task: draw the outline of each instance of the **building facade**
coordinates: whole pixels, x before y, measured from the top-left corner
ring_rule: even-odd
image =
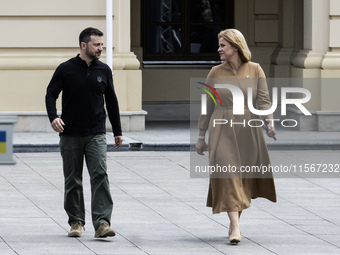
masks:
[[[336,0],[231,0],[224,1],[214,0],[208,1],[182,0],[113,0],[113,68],[115,88],[119,100],[124,131],[144,131],[146,121],[190,120],[190,78],[204,78],[212,66],[219,63],[216,51],[210,47],[215,42],[205,42],[215,30],[231,27],[239,29],[246,38],[253,56],[252,60],[261,64],[268,78],[285,79],[292,83],[299,81],[298,86],[308,89],[311,93],[311,99],[305,106],[313,116],[305,116],[298,108],[288,107],[287,118],[295,119],[299,124],[294,128],[306,131],[340,131],[340,100],[336,99],[340,92],[340,83],[337,82],[340,77],[340,38],[337,28],[340,21],[340,3]],[[15,127],[15,131],[51,131],[45,110],[44,97],[47,85],[56,67],[62,62],[78,54],[78,36],[81,30],[89,26],[97,27],[105,32],[106,6],[105,1],[71,0],[73,1],[57,0],[42,1],[34,0],[18,0],[8,1],[0,0],[3,6],[0,10],[0,27],[4,37],[0,42],[0,115],[18,115],[18,122]],[[271,84],[277,87],[283,86],[279,84]],[[105,63],[106,56],[104,51],[103,59]],[[284,86],[295,86],[293,83]]]
[[[0,27],[3,32],[3,38],[0,43],[0,115],[18,115],[18,121],[15,127],[15,131],[52,131],[46,114],[44,98],[47,86],[57,66],[61,63],[79,54],[78,38],[81,31],[88,26],[97,27],[105,33],[106,27],[106,1],[98,1],[76,0],[69,1],[63,0],[52,0],[46,1],[30,0],[26,1],[22,0],[7,1],[1,0],[0,21]],[[144,131],[145,113],[142,109],[142,77],[139,62],[130,47],[131,43],[130,31],[131,27],[130,16],[131,5],[129,0],[113,0],[113,73],[115,88],[120,106],[123,131]],[[101,61],[105,62],[107,57],[104,50]],[[60,103],[58,98],[58,110],[61,110]],[[104,34],[104,43],[106,38]]]

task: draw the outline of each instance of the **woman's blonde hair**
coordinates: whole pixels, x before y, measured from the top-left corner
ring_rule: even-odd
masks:
[[[238,49],[238,52],[242,62],[249,62],[251,59],[251,53],[249,49],[246,41],[243,35],[239,30],[235,29],[228,29],[221,31],[218,35],[218,39],[222,38],[229,42],[231,46]]]

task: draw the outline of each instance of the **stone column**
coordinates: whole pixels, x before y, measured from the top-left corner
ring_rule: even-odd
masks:
[[[131,29],[130,20],[130,16],[131,10],[130,1],[122,0],[113,0],[113,57],[113,65],[114,81],[118,98],[119,98],[122,124],[123,130],[130,131],[145,131],[145,118],[146,112],[142,110],[142,74],[139,68],[140,64],[135,55],[131,50],[131,38],[130,33]]]
[[[295,118],[300,124],[298,129],[308,131],[340,131],[340,113],[339,100],[335,98],[335,94],[339,94],[340,90],[336,84],[335,80],[325,79],[324,78],[337,78],[340,66],[337,62],[340,61],[339,55],[334,51],[332,51],[332,47],[339,47],[340,43],[335,43],[338,32],[331,28],[337,25],[330,15],[338,13],[340,14],[340,10],[338,1],[326,0],[321,1],[315,0],[304,0],[304,16],[303,49],[299,51],[292,63],[291,78],[302,78],[301,86],[311,91],[312,99],[307,103],[303,105],[312,113],[312,117],[308,116],[304,116],[301,112],[295,109],[290,109],[290,117]]]
[[[297,8],[297,6],[301,0],[279,0],[278,14],[279,26],[279,33],[278,40],[279,38],[278,46],[275,50],[271,58],[271,62],[272,64],[270,76],[277,78],[286,78],[290,77],[291,59],[295,52],[296,42],[295,38],[297,35],[296,31],[304,20],[300,20],[298,15],[295,15],[295,11]]]
[[[339,33],[340,19],[340,2],[336,0],[329,0],[329,14],[327,22],[329,26],[328,46],[328,50],[325,55],[321,65],[322,69],[321,74],[322,81],[321,86],[320,111],[316,112],[318,123],[318,127],[320,131],[340,131],[340,102],[339,98],[340,92],[339,80],[340,76],[340,37]]]
[[[328,49],[328,34],[329,24],[328,20],[329,10],[329,0],[320,1],[316,0],[304,0],[304,10],[303,17],[304,15],[303,42],[303,49],[299,51],[299,52],[293,61],[294,68],[292,70],[292,77],[301,78],[317,78],[321,77],[321,64],[325,53]]]

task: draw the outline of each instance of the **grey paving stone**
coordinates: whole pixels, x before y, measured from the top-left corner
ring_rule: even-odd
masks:
[[[90,188],[88,175],[84,166],[84,188],[86,207],[86,230],[81,238],[67,238],[68,227],[66,214],[63,209],[63,180],[60,153],[22,153],[14,154],[18,164],[9,166],[0,165],[0,254],[32,254],[36,255],[47,254],[65,255],[70,254],[175,254],[238,254],[264,255],[271,254],[340,254],[340,220],[338,216],[340,204],[339,178],[275,178],[278,202],[272,203],[264,199],[252,199],[252,206],[243,213],[241,218],[242,242],[236,246],[228,245],[228,216],[224,213],[213,215],[210,208],[205,207],[209,179],[199,178],[190,178],[190,152],[180,152],[143,151],[135,152],[108,152],[108,168],[111,190],[115,205],[112,217],[112,225],[117,234],[114,238],[94,239],[94,230],[91,222],[90,209]],[[318,154],[323,162],[337,162],[340,157],[337,151],[270,151],[271,160],[278,164],[287,164],[293,162],[298,164],[318,159]]]

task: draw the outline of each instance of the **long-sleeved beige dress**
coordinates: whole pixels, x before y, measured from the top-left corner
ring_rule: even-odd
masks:
[[[262,129],[261,127],[249,127],[248,120],[260,118],[249,111],[247,104],[247,91],[248,87],[252,87],[252,99],[254,107],[257,105],[258,110],[265,110],[270,108],[271,104],[264,72],[259,64],[252,62],[242,63],[236,75],[234,75],[228,63],[226,63],[213,67],[208,75],[206,83],[212,86],[226,83],[235,85],[241,89],[244,95],[245,102],[244,115],[233,115],[233,97],[229,89],[224,88],[220,89],[216,89],[222,101],[222,107],[217,99],[217,106],[210,97],[208,97],[207,108],[207,114],[199,117],[198,129],[209,130],[209,138],[208,145],[210,166],[232,166],[238,170],[242,167],[251,166],[270,166],[270,160]],[[241,211],[249,207],[251,199],[261,197],[269,199],[271,201],[276,202],[276,192],[272,172],[269,172],[264,175],[251,175],[238,171],[227,176],[215,173],[211,175],[210,180],[207,202],[207,207],[212,207],[213,213]],[[227,124],[219,124],[213,125],[213,119],[219,119],[228,120]],[[235,123],[245,123],[245,125],[241,124],[230,125],[231,120]],[[255,122],[251,122],[251,126],[258,126]]]

